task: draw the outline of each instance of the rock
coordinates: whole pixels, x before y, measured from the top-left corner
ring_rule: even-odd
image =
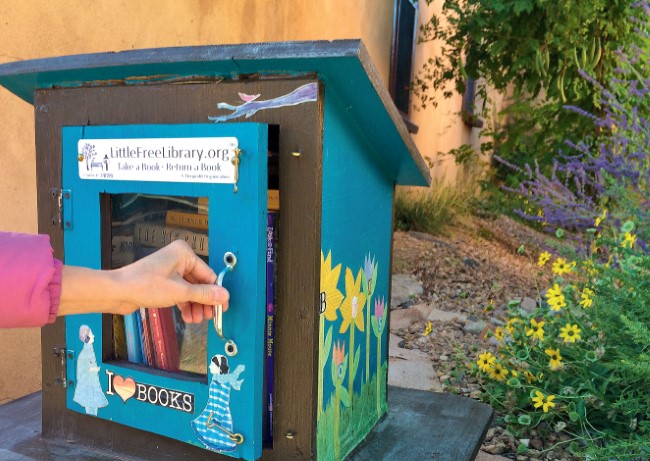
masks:
[[[502,442],[497,442],[496,444],[484,445],[481,450],[491,454],[500,454],[505,452],[506,451],[506,447],[504,443]]]
[[[523,297],[521,301],[520,307],[526,312],[528,313],[532,313],[536,310],[537,306],[537,304],[535,300],[531,298],[527,297]]]
[[[464,332],[472,334],[476,336],[480,334],[484,330],[487,325],[486,321],[480,320],[475,321],[468,321],[463,328]]]
[[[391,282],[391,309],[399,308],[400,306],[408,301],[423,295],[423,288],[421,283],[413,276],[409,274],[393,274]]]
[[[479,267],[479,263],[475,260],[471,258],[466,258],[464,259],[463,260],[463,264],[471,268],[477,268]]]
[[[401,349],[396,347],[401,338],[391,334],[389,341],[389,363],[388,384],[403,387],[430,391],[441,392],[443,388],[431,363],[428,354],[415,350]]]
[[[424,317],[420,311],[416,309],[401,309],[390,312],[390,327],[391,331],[395,331],[399,329],[407,329],[412,323],[417,322],[423,321]]]
[[[422,313],[424,319],[428,321],[432,321],[451,322],[459,320],[465,321],[467,317],[461,313],[457,312],[444,311],[436,308],[431,305],[423,304],[418,304],[412,307],[412,309],[416,309]]]
[[[475,461],[511,461],[510,459],[499,455],[495,455],[491,454],[481,451],[480,450],[475,459]]]
[[[530,440],[530,447],[531,447],[537,450],[541,450],[543,447],[543,443],[542,439],[538,437],[534,437],[534,438]]]

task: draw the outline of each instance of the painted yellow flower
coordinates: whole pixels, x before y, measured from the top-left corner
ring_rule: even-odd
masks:
[[[560,332],[560,336],[564,341],[566,343],[573,343],[581,339],[580,335],[581,331],[577,324],[572,324],[568,323],[563,327],[561,328]]]
[[[634,245],[636,241],[636,236],[630,232],[626,232],[624,235],[624,239],[621,245],[624,248],[629,248],[631,249]]]
[[[547,348],[544,353],[550,357],[550,361],[549,363],[551,370],[555,371],[563,366],[559,348],[555,349]]]
[[[340,327],[340,333],[347,331],[352,321],[360,331],[364,331],[364,317],[363,312],[366,302],[365,294],[361,290],[361,284],[362,270],[360,270],[355,280],[351,270],[346,267],[345,279],[346,295],[339,309],[343,318],[343,321]]]
[[[531,319],[531,328],[526,329],[526,336],[531,336],[534,338],[536,337],[543,341],[544,333],[543,327],[546,323],[543,321],[538,322],[534,319]]]
[[[600,226],[601,222],[606,218],[607,214],[607,209],[604,209],[602,213],[599,217],[597,217],[594,224],[595,224],[595,228],[596,227]]]
[[[581,299],[579,303],[584,309],[586,309],[592,306],[593,302],[594,291],[586,287],[584,287],[581,293]]]
[[[540,267],[544,266],[550,259],[551,258],[551,254],[549,252],[545,251],[539,255],[537,264]]]
[[[566,273],[570,273],[575,263],[569,263],[563,258],[557,258],[557,260],[553,263],[552,268],[553,273],[559,276],[561,276]]]
[[[508,370],[498,363],[495,364],[495,365],[488,370],[489,375],[491,379],[495,379],[498,381],[504,381],[508,374]]]
[[[555,403],[553,401],[556,396],[554,395],[549,395],[547,398],[541,391],[536,391],[536,397],[533,397],[532,400],[534,404],[534,408],[538,408],[542,407],[542,408],[545,413],[548,412],[549,408],[555,407]]]
[[[480,370],[484,372],[488,372],[492,367],[496,360],[495,356],[489,352],[485,352],[480,354],[477,363]]]
[[[337,311],[343,299],[343,295],[337,287],[341,269],[341,263],[332,269],[331,250],[325,259],[322,250],[321,252],[320,294],[320,313],[325,314],[325,318],[330,321],[335,321],[337,318]]]
[[[502,327],[497,327],[495,330],[494,335],[499,342],[503,341],[504,337],[504,332]]]

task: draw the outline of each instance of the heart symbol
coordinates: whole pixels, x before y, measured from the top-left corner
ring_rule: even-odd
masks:
[[[135,381],[131,378],[127,378],[125,379],[118,375],[113,377],[113,386],[116,392],[122,399],[125,402],[135,394],[136,389],[136,385]]]

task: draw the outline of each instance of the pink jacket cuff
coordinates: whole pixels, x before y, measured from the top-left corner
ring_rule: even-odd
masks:
[[[55,320],[59,307],[62,277],[62,263],[54,258],[48,235],[34,235],[6,232],[0,232],[0,328],[19,327],[40,327]]]

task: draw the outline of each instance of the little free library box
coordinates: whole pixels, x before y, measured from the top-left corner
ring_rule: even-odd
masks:
[[[21,61],[0,66],[0,84],[35,107],[39,232],[50,234],[56,255],[68,264],[111,270],[132,262],[179,238],[185,240],[212,267],[231,294],[230,310],[201,325],[185,325],[176,308],[142,309],[128,317],[94,314],[65,317],[43,329],[42,433],[37,444],[10,447],[15,453],[55,460],[63,442],[77,459],[151,459],[342,460],[349,456],[387,413],[387,356],[393,198],[396,185],[428,186],[430,174],[359,40],[154,49]]]

